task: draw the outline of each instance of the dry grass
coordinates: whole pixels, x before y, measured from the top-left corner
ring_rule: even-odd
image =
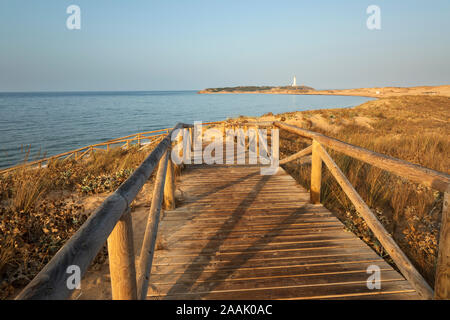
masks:
[[[46,177],[45,172],[41,171],[31,172],[26,172],[29,170],[22,169],[16,173],[15,182],[16,180],[15,191],[12,198],[12,208],[16,211],[27,211],[34,206],[37,201],[42,198],[42,197],[48,188],[48,182],[46,181]]]
[[[87,194],[112,192],[121,184],[145,158],[158,141],[142,149],[134,145],[127,150],[120,148],[114,148],[109,151],[100,151],[81,161],[76,161],[72,159],[52,161],[47,167],[39,169],[23,169],[0,177],[0,299],[9,298],[20,288],[26,285],[42,268],[68,239],[75,233],[88,217],[91,212],[87,212],[83,206],[82,201]],[[102,250],[93,263],[102,263],[106,258],[106,251]]]
[[[447,154],[450,147],[450,97],[431,97],[405,96],[403,97],[387,98],[369,102],[354,108],[310,111],[289,113],[276,116],[277,118],[336,138],[346,142],[446,173],[450,173],[450,159]],[[431,189],[408,181],[356,160],[329,150],[331,155],[361,196],[372,209],[400,246],[430,283],[434,283],[434,277],[440,218],[443,194]],[[386,255],[360,216],[329,172],[324,169],[323,184],[321,192],[322,201],[326,207],[335,212],[345,225],[368,243],[382,255]],[[289,155],[306,146],[307,142],[297,136],[281,131],[281,155]],[[289,163],[286,168],[303,186],[310,188],[310,164]]]

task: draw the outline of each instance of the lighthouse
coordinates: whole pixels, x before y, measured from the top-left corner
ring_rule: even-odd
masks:
[[[294,76],[293,78],[292,87],[296,87],[297,86],[296,81],[296,77]]]

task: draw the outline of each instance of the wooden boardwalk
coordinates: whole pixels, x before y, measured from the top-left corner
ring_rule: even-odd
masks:
[[[257,150],[271,150],[272,159],[278,159],[278,130],[284,130],[299,137],[311,140],[311,145],[280,160],[281,165],[311,154],[311,184],[309,193],[297,184],[293,178],[280,169],[276,175],[267,176],[261,175],[260,166],[226,165],[188,165],[175,184],[171,155],[173,144],[172,136],[181,128],[193,142],[200,136],[192,124],[177,123],[174,128],[136,134],[64,153],[55,157],[74,156],[77,161],[96,150],[95,146],[123,143],[128,147],[132,141],[147,139],[158,143],[130,177],[113,192],[105,200],[24,289],[16,296],[17,300],[68,299],[74,292],[67,284],[71,275],[66,271],[73,265],[79,266],[81,275],[85,274],[107,240],[112,296],[113,300],[172,299],[426,299],[450,299],[450,283],[448,273],[450,261],[450,175],[365,149],[284,122],[274,121],[270,123],[241,123],[215,122],[216,130],[206,141],[221,132],[246,147],[246,137],[229,134],[229,129],[270,128],[270,144],[262,137],[253,135],[252,142],[256,142]],[[430,286],[361,197],[327,151],[327,148],[408,180],[442,192],[444,196],[434,290]],[[402,273],[397,272],[354,234],[346,231],[343,224],[319,203],[323,167],[328,169],[366,224]],[[151,202],[142,239],[134,247],[133,224],[141,223],[133,219],[130,206],[153,173],[155,177]],[[373,277],[370,269],[381,271],[380,288],[368,288],[368,280]],[[237,148],[237,152],[244,152],[247,159],[247,148]],[[24,167],[16,166],[5,172]],[[29,163],[34,167],[42,162]],[[148,137],[148,133],[160,133]],[[163,204],[168,210],[161,210]]]
[[[177,184],[180,194],[176,209],[164,212],[158,232],[157,248],[151,272],[147,299],[420,299],[406,280],[362,241],[352,233],[345,230],[343,224],[323,206],[310,204],[308,192],[296,183],[294,179],[280,168],[277,175],[261,176],[259,166],[191,165],[186,168]],[[381,271],[381,289],[368,289],[367,284],[367,268],[372,265],[378,266]]]

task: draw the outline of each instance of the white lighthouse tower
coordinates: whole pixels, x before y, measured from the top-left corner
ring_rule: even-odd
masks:
[[[296,77],[294,76],[293,80],[292,87],[296,87],[297,86],[296,81]]]

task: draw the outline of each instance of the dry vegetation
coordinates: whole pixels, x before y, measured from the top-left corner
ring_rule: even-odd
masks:
[[[450,98],[444,97],[402,96],[371,101],[354,108],[321,110],[287,113],[275,116],[267,115],[263,120],[277,119],[339,139],[346,142],[446,173],[450,173],[450,159],[448,153],[450,145]],[[379,218],[400,246],[430,283],[434,283],[434,277],[443,194],[429,188],[412,183],[384,171],[329,150],[331,155],[369,206],[378,214]],[[345,225],[368,243],[384,257],[386,254],[329,172],[324,170],[321,198],[326,207],[335,212]],[[307,146],[308,141],[291,134],[281,131],[281,157],[292,154]],[[285,167],[301,184],[308,188],[310,184],[310,165],[307,161],[302,163],[294,161]]]
[[[10,298],[33,278],[68,239],[73,235],[94,210],[85,208],[85,200],[93,194],[99,194],[106,195],[117,188],[133,171],[143,160],[157,142],[151,144],[141,148],[133,146],[126,150],[120,147],[114,148],[109,151],[97,152],[83,161],[65,160],[57,160],[49,163],[47,167],[40,169],[23,169],[0,177],[0,299]],[[102,263],[106,258],[107,253],[105,249],[98,254],[94,264]]]

